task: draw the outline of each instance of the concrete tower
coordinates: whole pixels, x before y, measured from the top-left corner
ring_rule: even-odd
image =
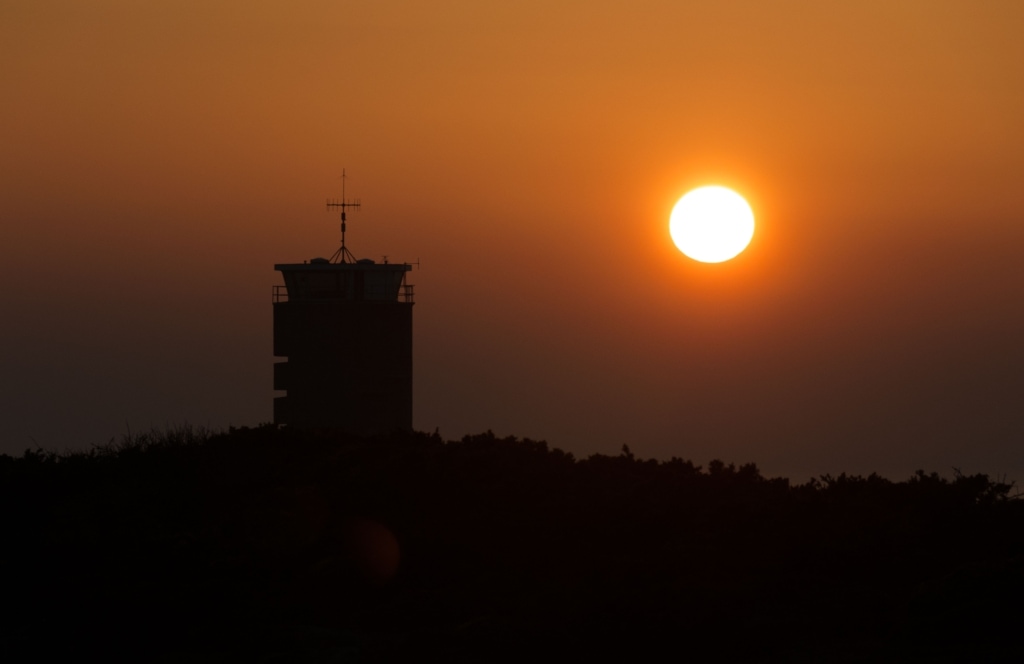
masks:
[[[273,309],[274,355],[288,359],[274,363],[274,389],[288,392],[274,399],[274,422],[298,427],[332,429],[366,436],[412,429],[412,287],[404,282],[411,265],[403,263],[377,263],[369,259],[356,260],[345,246],[346,209],[359,209],[359,203],[346,201],[344,194],[340,202],[328,201],[328,208],[341,208],[342,246],[331,259],[318,258],[299,264],[277,264],[274,269],[282,273],[284,286],[274,286]]]

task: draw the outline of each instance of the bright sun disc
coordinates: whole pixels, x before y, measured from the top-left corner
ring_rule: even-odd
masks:
[[[754,217],[751,208],[741,196],[729,189],[719,186],[707,186],[690,191],[677,202],[670,216],[670,234],[676,246],[686,255],[695,260],[708,263],[718,263],[734,258],[748,246],[754,234]]]

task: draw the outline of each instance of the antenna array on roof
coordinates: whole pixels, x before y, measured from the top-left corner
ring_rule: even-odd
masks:
[[[350,208],[356,210],[360,210],[361,204],[359,200],[349,201],[345,196],[345,186],[346,174],[343,168],[342,178],[342,197],[340,200],[328,199],[326,204],[328,211],[332,208],[340,208],[341,226],[341,246],[337,252],[331,257],[331,263],[352,263],[356,262],[354,255],[347,249],[345,240],[346,228],[346,210]]]

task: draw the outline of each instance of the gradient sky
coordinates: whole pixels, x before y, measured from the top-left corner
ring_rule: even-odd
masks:
[[[918,468],[1024,477],[1024,6],[1016,0],[780,0],[392,1],[6,0],[0,4],[0,256],[3,286],[0,332],[0,450],[83,448],[132,431],[188,423],[201,426],[253,425],[271,419],[271,287],[280,280],[272,265],[330,255],[338,247],[337,217],[322,207],[348,169],[348,193],[364,203],[350,218],[348,243],[357,256],[422,262],[414,282],[415,427],[453,437],[484,430],[543,439],[577,454],[614,453],[626,442],[637,455],[756,463],[773,476],[876,471],[900,479]],[[748,198],[759,221],[753,244],[737,260],[715,266],[694,263],[675,250],[668,235],[668,214],[683,192],[711,182],[732,187]]]

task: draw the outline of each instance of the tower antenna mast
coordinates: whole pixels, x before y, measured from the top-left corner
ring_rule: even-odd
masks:
[[[331,257],[331,263],[355,263],[356,260],[353,254],[347,249],[345,240],[346,228],[346,209],[351,208],[358,211],[361,207],[360,200],[350,201],[345,198],[345,184],[346,176],[345,169],[343,169],[342,178],[342,198],[339,200],[328,199],[326,204],[329,212],[331,208],[340,208],[341,227],[341,246],[337,252]]]

